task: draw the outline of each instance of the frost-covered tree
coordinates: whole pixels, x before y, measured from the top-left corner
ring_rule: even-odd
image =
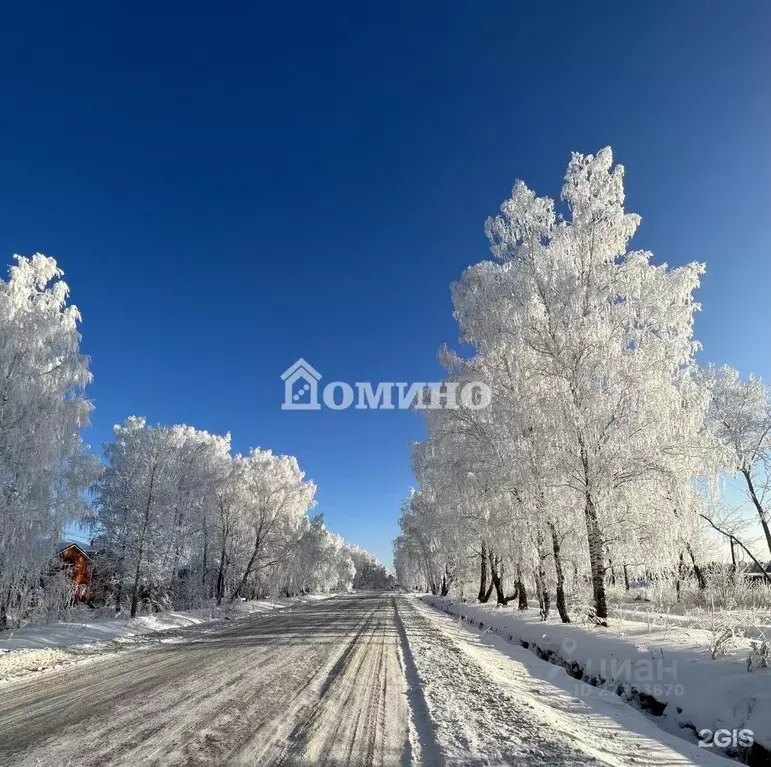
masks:
[[[246,589],[251,577],[281,562],[299,541],[302,534],[301,524],[306,511],[314,505],[315,486],[312,482],[304,480],[304,474],[293,456],[274,455],[270,450],[253,449],[247,457],[238,456],[234,461],[235,482],[241,488],[239,515],[239,522],[244,532],[246,551],[240,578],[231,596],[231,601],[241,596]]]
[[[395,581],[384,565],[371,553],[353,544],[346,544],[345,549],[346,553],[351,560],[355,571],[353,583],[354,588],[363,590],[391,588]]]
[[[627,247],[641,219],[624,211],[623,167],[613,165],[609,148],[594,156],[574,154],[566,173],[560,209],[550,198],[539,198],[520,181],[486,228],[494,259],[470,267],[453,289],[453,302],[463,341],[474,347],[469,360],[444,353],[452,380],[484,380],[493,390],[491,405],[486,411],[449,410],[441,418],[428,414],[428,435],[418,476],[420,498],[430,499],[432,514],[410,507],[397,548],[400,568],[420,551],[429,583],[430,557],[448,561],[467,557],[475,535],[480,566],[480,597],[485,597],[485,577],[489,574],[500,602],[508,601],[500,574],[508,569],[516,572],[515,591],[523,595],[526,579],[534,584],[544,617],[550,609],[549,589],[554,583],[561,617],[567,620],[565,557],[574,563],[574,583],[586,557],[593,591],[593,614],[600,623],[607,619],[605,583],[615,572],[614,555],[626,560],[635,530],[663,525],[676,538],[694,520],[693,479],[707,464],[703,422],[707,399],[694,377],[693,313],[699,308],[692,297],[704,267],[698,263],[675,269],[652,264],[652,254]]]
[[[668,453],[680,449],[684,421],[697,423],[683,406],[680,383],[691,364],[696,345],[692,340],[693,312],[698,308],[692,296],[704,267],[697,263],[674,270],[652,264],[650,252],[627,250],[640,218],[624,211],[623,167],[613,167],[611,149],[604,149],[595,156],[575,154],[569,164],[562,192],[567,214],[558,216],[553,200],[537,197],[520,181],[496,218],[488,220],[487,231],[497,263],[485,263],[471,269],[454,293],[456,310],[465,337],[483,352],[522,354],[530,379],[548,386],[551,446],[559,453],[566,489],[580,499],[585,521],[596,614],[601,621],[607,617],[604,582],[606,530],[617,490],[665,471]],[[480,292],[480,282],[490,293]]]
[[[286,597],[304,593],[327,593],[341,591],[349,591],[353,586],[355,567],[345,543],[341,537],[327,530],[321,514],[303,521],[302,534],[297,544],[279,568],[280,590]]]
[[[229,436],[220,437],[185,426],[149,427],[144,418],[131,417],[123,425],[114,427],[114,441],[103,446],[107,465],[95,489],[102,567],[110,567],[116,609],[121,610],[124,595],[128,595],[131,615],[135,615],[142,599],[158,605],[193,601],[206,587],[213,546],[212,528],[217,491],[229,467]]]
[[[115,429],[115,440],[104,447],[107,466],[95,490],[102,564],[110,567],[114,603],[118,611],[127,600],[133,617],[143,602],[158,608],[171,605],[186,606],[213,597],[220,603],[227,592],[232,600],[245,595],[252,596],[277,590],[278,569],[307,531],[305,513],[312,505],[316,486],[305,480],[295,458],[255,449],[247,456],[230,457],[230,435],[221,437],[186,426],[150,427],[143,418],[131,418]]]
[[[78,431],[87,424],[92,405],[84,396],[84,389],[91,379],[87,358],[80,353],[79,311],[67,302],[69,290],[54,259],[37,254],[29,258],[17,257],[7,281],[0,281],[0,510],[0,628],[6,626],[12,613],[18,620],[27,616],[33,604],[44,606],[47,594],[40,586],[50,579],[51,563],[62,526],[87,516],[88,508],[80,494],[95,478],[96,460],[85,453]]]
[[[771,391],[761,380],[751,374],[743,381],[738,371],[728,366],[710,366],[704,371],[703,380],[711,395],[708,416],[708,425],[723,448],[722,468],[733,474],[740,474],[743,478],[751,501],[760,521],[768,550],[771,555],[771,530],[769,521],[767,497],[771,475]]]

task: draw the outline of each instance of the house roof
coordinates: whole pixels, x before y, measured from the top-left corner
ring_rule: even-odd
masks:
[[[56,547],[57,553],[61,554],[69,548],[77,548],[86,558],[91,559],[95,551],[92,547],[75,541],[69,541],[65,540],[58,543]]]

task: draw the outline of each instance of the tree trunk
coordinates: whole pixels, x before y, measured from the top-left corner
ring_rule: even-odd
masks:
[[[607,606],[604,579],[604,550],[596,507],[591,494],[587,486],[585,500],[585,516],[589,548],[594,604],[594,616],[599,624],[607,627]]]
[[[549,526],[551,534],[556,578],[556,605],[560,618],[563,623],[569,623],[570,619],[567,611],[564,584],[564,576],[561,559],[561,546],[555,523],[549,522]]]
[[[587,540],[589,549],[594,605],[592,619],[600,625],[607,626],[607,606],[604,579],[604,544],[597,511],[591,489],[591,476],[589,456],[585,439],[580,428],[577,435],[583,472],[585,500],[585,517],[587,532]],[[576,408],[580,411],[577,394],[573,389],[573,397]]]
[[[624,564],[623,567],[624,581],[625,585],[625,589],[628,593],[630,590],[630,584],[628,572],[628,568],[627,564]]]
[[[702,591],[706,590],[707,586],[707,582],[702,570],[697,563],[691,546],[687,542],[685,546],[692,562],[694,574],[697,580],[699,590]]]
[[[761,504],[756,493],[749,469],[743,469],[742,473],[745,478],[750,494],[753,503],[758,513],[766,541],[769,552],[771,555],[771,531],[767,519],[766,513]]]
[[[539,602],[540,614],[541,620],[547,620],[550,610],[550,596],[548,592],[544,562],[545,557],[543,549],[543,534],[539,528],[536,544],[537,560],[534,576],[536,584],[537,597]]]
[[[548,617],[550,606],[550,601],[548,592],[546,588],[545,579],[545,574],[540,561],[534,572],[534,578],[536,586],[536,592],[539,605],[539,611],[541,619],[545,621]]]
[[[227,562],[226,547],[224,541],[221,551],[220,563],[219,565],[216,586],[216,602],[217,606],[220,606],[224,595],[224,579]]]
[[[149,526],[150,514],[152,505],[154,480],[157,467],[157,462],[153,464],[151,472],[147,500],[142,529],[139,540],[139,544],[134,583],[132,594],[130,617],[135,618],[138,605],[138,592],[145,538],[147,530]]]
[[[608,551],[608,568],[610,572],[610,576],[609,581],[612,586],[616,586],[616,578],[615,571],[612,559]]]
[[[0,600],[0,630],[8,629],[8,618],[7,613],[8,607],[8,603],[10,600],[10,590],[8,590],[8,595]]]
[[[480,586],[478,598],[478,601],[485,604],[489,598],[489,593],[487,585],[487,549],[485,541],[481,541],[480,573]]]
[[[590,564],[594,604],[593,613],[590,618],[600,625],[607,626],[607,608],[604,578],[605,571],[604,562],[604,548],[597,510],[595,505],[590,486],[591,478],[588,453],[583,435],[579,432],[578,438],[585,485],[584,489],[585,497],[585,518],[590,559]]]
[[[175,530],[175,540],[173,560],[169,582],[169,592],[174,599],[175,593],[175,589],[179,567],[182,555],[181,530],[184,517],[183,511],[175,506],[173,526]]]
[[[440,596],[447,596],[454,580],[454,576],[452,572],[451,572],[447,563],[445,563],[444,572],[442,576],[441,589]]]
[[[202,564],[202,572],[201,587],[205,598],[209,598],[209,594],[207,590],[207,579],[208,557],[208,530],[206,522],[206,514],[204,513],[202,521],[203,523],[203,541]]]
[[[237,587],[231,596],[231,603],[235,601],[241,594],[248,580],[258,556],[262,542],[261,538],[261,534],[258,533],[255,540],[253,551],[245,571]]]
[[[229,518],[229,513],[225,513],[225,505],[222,497],[218,495],[219,515],[220,525],[219,529],[222,537],[220,555],[217,578],[215,587],[216,593],[216,604],[220,607],[224,594],[224,588],[225,574],[227,566],[227,547],[230,529]]]
[[[143,553],[143,544],[140,542],[137,559],[133,589],[132,590],[132,596],[130,612],[130,617],[133,619],[136,615],[138,604],[138,590],[141,573],[141,565]]]
[[[731,571],[731,575],[735,580],[738,569],[736,558],[735,548],[735,544],[733,538],[729,539],[731,556],[732,562]]]
[[[517,583],[518,605],[518,610],[528,610],[528,602],[527,593],[523,579],[522,578],[521,565],[518,562],[517,567]]]
[[[126,556],[125,552],[126,548],[125,533],[124,535],[118,572],[115,610],[118,615],[122,610],[121,606],[123,594],[123,583],[125,576],[125,560]]]
[[[503,563],[501,558],[490,549],[488,552],[491,578],[496,592],[497,604],[504,605],[506,604],[502,581],[503,575]]]

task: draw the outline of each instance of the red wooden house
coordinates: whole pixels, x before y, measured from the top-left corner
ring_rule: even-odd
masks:
[[[74,605],[88,602],[90,598],[90,591],[93,578],[94,566],[92,558],[93,551],[88,547],[75,542],[63,541],[58,546],[58,555],[63,565],[68,571],[71,579],[75,585]]]

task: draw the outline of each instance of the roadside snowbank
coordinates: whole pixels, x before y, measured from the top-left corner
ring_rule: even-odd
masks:
[[[113,640],[120,637],[130,637],[154,632],[187,627],[220,620],[231,620],[270,611],[305,602],[325,598],[329,595],[308,595],[294,598],[274,598],[262,600],[240,601],[218,607],[212,604],[205,607],[186,610],[162,612],[131,618],[127,617],[61,622],[26,627],[22,629],[0,633],[0,652],[21,649],[38,649]]]
[[[750,753],[729,746],[725,753],[745,757],[750,763],[767,764],[771,745],[771,668],[761,668],[750,674],[746,669],[747,647],[740,648],[722,658],[711,659],[708,632],[695,629],[649,627],[638,622],[617,620],[608,628],[592,628],[540,620],[536,612],[521,613],[494,605],[470,605],[445,598],[425,596],[424,601],[479,628],[499,635],[511,643],[519,644],[555,664],[554,675],[559,674],[561,665],[576,681],[576,687],[584,693],[596,687],[596,694],[616,694],[656,714],[658,724],[664,729],[696,742],[696,733],[705,730],[752,731],[756,745]]]
[[[31,674],[58,669],[71,663],[95,658],[122,648],[146,642],[171,640],[184,635],[185,630],[248,617],[327,598],[334,595],[306,595],[300,597],[242,601],[218,607],[214,605],[189,610],[164,612],[132,618],[121,617],[52,623],[47,625],[29,626],[19,630],[0,633],[0,684],[16,680]]]
[[[420,602],[414,607],[433,626],[441,629],[439,637],[423,626],[409,637],[417,662],[425,652],[432,661],[424,673],[433,681],[444,676],[448,683],[438,691],[439,705],[463,707],[462,716],[444,736],[457,742],[471,723],[484,717],[477,729],[495,739],[494,748],[501,748],[509,738],[531,740],[527,728],[521,720],[538,722],[534,732],[542,737],[546,733],[551,745],[568,744],[584,753],[581,765],[610,765],[614,767],[670,767],[692,765],[703,767],[728,767],[737,764],[720,754],[662,730],[653,719],[613,694],[598,695],[594,687],[586,693],[576,689],[575,681],[553,665],[500,636],[461,622]],[[475,671],[481,672],[481,693],[463,695],[461,700],[452,700],[452,692],[458,692],[458,679]],[[465,743],[461,740],[457,763],[475,764]],[[536,764],[572,764],[569,759],[552,759],[540,759]],[[530,764],[521,760],[512,759],[493,762],[497,764]],[[489,722],[499,708],[505,709],[499,721]],[[430,684],[423,687],[430,696]],[[479,758],[479,764],[493,763]],[[484,699],[484,706],[474,705]],[[465,738],[475,743],[477,739]]]

